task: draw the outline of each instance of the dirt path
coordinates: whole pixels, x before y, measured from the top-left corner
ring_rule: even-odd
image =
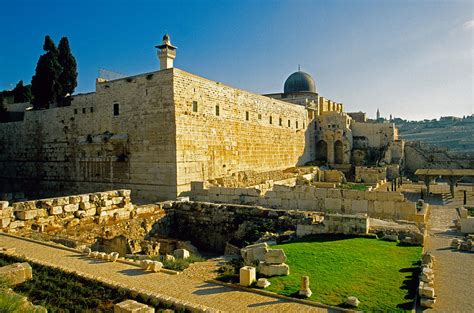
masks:
[[[328,309],[306,305],[286,300],[244,291],[205,281],[208,277],[204,275],[200,278],[193,271],[201,272],[199,267],[191,268],[187,274],[174,275],[146,272],[134,266],[122,263],[112,263],[88,258],[80,254],[16,238],[8,237],[0,234],[0,247],[15,247],[17,252],[41,263],[76,271],[79,275],[84,274],[93,276],[129,286],[142,289],[149,292],[166,296],[224,311],[235,312],[257,311],[264,312],[328,312]],[[201,265],[205,267],[216,267],[215,262]],[[202,272],[206,272],[204,268]]]
[[[436,259],[434,266],[435,280],[435,288],[437,295],[437,301],[434,308],[426,311],[433,312],[474,312],[474,254],[455,251],[450,248],[450,243],[452,239],[461,236],[454,227],[453,221],[456,217],[455,207],[460,205],[461,200],[457,197],[454,199],[447,195],[440,195],[443,200],[450,198],[450,203],[447,205],[431,205],[431,213],[428,224],[429,235],[425,249],[432,252]]]

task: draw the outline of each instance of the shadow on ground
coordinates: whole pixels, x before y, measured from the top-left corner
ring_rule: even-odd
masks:
[[[421,261],[417,261],[412,263],[412,267],[399,269],[399,272],[403,273],[407,273],[406,279],[404,280],[402,285],[399,289],[405,290],[407,293],[404,299],[408,301],[401,303],[397,304],[397,309],[408,310],[413,310],[418,284],[418,278],[420,271]]]
[[[210,295],[233,291],[231,288],[211,283],[205,283],[197,287],[200,289],[194,291],[193,294],[202,295]]]

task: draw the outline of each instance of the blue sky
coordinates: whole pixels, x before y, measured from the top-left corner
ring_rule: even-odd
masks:
[[[30,82],[47,33],[58,43],[61,36],[67,36],[78,63],[79,75],[77,93],[93,91],[99,67],[131,75],[157,70],[159,66],[154,46],[159,43],[164,33],[168,32],[174,45],[179,46],[174,66],[201,76],[256,93],[282,92],[285,78],[300,67],[314,77],[320,95],[345,104],[346,111],[366,111],[372,118],[379,107],[382,114],[411,119],[435,118],[444,115],[470,115],[474,109],[473,75],[474,71],[474,1],[389,1],[379,0],[311,1],[296,0],[290,1],[103,1],[47,0],[43,1],[23,0],[0,0],[0,33],[2,40],[0,52],[0,90],[10,88],[19,80]]]

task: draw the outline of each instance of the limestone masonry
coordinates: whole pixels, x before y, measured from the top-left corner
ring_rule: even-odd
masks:
[[[263,172],[288,168],[316,161],[344,170],[353,164],[364,165],[373,161],[385,164],[399,164],[403,158],[403,144],[397,140],[397,131],[393,124],[357,121],[343,111],[343,104],[319,96],[312,78],[306,73],[296,72],[285,82],[285,93],[262,96],[227,86],[172,67],[177,48],[170,44],[169,36],[164,36],[159,54],[162,70],[110,81],[98,78],[95,92],[73,96],[72,105],[65,107],[56,107],[45,110],[26,110],[22,121],[0,123],[0,192],[24,192],[37,197],[73,193],[84,193],[116,189],[131,189],[133,198],[142,201],[174,199],[191,191],[191,182],[226,177],[238,172],[247,171]],[[49,194],[40,194],[45,189]]]

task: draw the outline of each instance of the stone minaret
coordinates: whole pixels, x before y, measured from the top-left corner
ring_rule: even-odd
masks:
[[[158,57],[160,61],[160,70],[169,69],[169,68],[173,68],[173,62],[176,56],[176,51],[177,47],[171,45],[170,38],[168,34],[165,34],[163,37],[162,44],[158,46],[154,46],[159,49],[158,53]]]
[[[377,109],[376,115],[376,119],[377,121],[380,117],[380,113],[379,109]]]

